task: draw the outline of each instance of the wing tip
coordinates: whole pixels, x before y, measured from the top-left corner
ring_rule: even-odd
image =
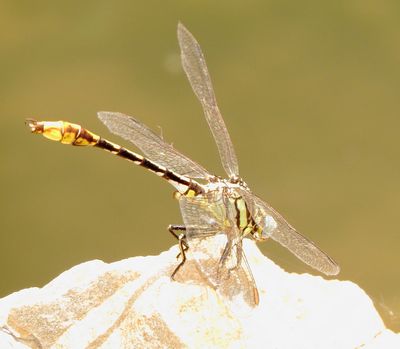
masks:
[[[187,32],[188,30],[184,24],[180,21],[178,21],[177,28],[178,36],[179,34],[179,33],[183,32]]]
[[[336,264],[332,269],[328,275],[335,276],[339,274],[341,269],[340,270],[340,266]]]
[[[104,118],[111,112],[107,111],[99,111],[97,112],[97,116],[100,120],[104,120],[102,119]]]
[[[339,274],[341,269],[340,268],[340,267],[333,259],[328,256],[329,260],[329,265],[326,265],[325,268],[314,268],[316,269],[328,276],[335,276]]]
[[[191,41],[197,44],[198,45],[197,41],[193,35],[181,21],[179,21],[177,27],[177,33],[178,41],[182,49],[184,41]]]

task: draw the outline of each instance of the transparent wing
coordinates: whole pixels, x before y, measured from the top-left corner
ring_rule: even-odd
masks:
[[[179,174],[187,176],[191,178],[200,178],[205,179],[210,176],[206,170],[201,166],[176,150],[173,146],[167,143],[159,136],[146,126],[134,118],[121,113],[113,112],[99,112],[98,117],[108,128],[111,132],[133,143],[151,160]]]
[[[272,207],[250,192],[244,189],[237,190],[245,200],[253,218],[258,225],[261,226],[270,237],[291,251],[298,258],[313,268],[327,275],[335,275],[339,273],[340,268],[336,262],[324,252],[317,247],[313,242],[298,232],[276,211]]]
[[[189,247],[189,256],[194,258],[201,272],[212,286],[225,297],[232,300],[239,296],[250,306],[258,305],[258,294],[254,279],[248,265],[242,249],[242,238],[234,220],[230,216],[230,210],[220,192],[211,192],[204,195],[200,195],[192,198],[183,196],[180,199],[180,207],[186,228],[186,236]]]
[[[228,132],[221,114],[219,110],[204,56],[198,43],[191,33],[180,23],[178,25],[178,39],[181,51],[181,57],[183,68],[186,74],[194,92],[201,103],[204,111],[205,116],[217,145],[223,167],[229,177],[234,177],[239,175],[239,170],[237,158]]]

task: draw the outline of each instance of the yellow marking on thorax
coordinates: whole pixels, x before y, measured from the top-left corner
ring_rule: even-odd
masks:
[[[262,229],[255,223],[248,210],[246,203],[244,199],[240,197],[240,198],[236,199],[235,204],[238,212],[237,221],[238,227],[242,232],[244,237],[250,234],[254,235],[255,233],[259,235],[261,231],[262,233]]]
[[[245,202],[242,198],[240,198],[236,200],[236,207],[238,211],[239,218],[238,219],[239,227],[242,231],[243,230],[247,227],[249,223],[247,215],[247,208]]]

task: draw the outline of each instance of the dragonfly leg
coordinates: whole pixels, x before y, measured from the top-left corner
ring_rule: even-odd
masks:
[[[181,257],[182,255],[182,259],[181,261],[175,269],[171,276],[171,279],[174,279],[174,277],[180,268],[182,267],[186,260],[186,253],[184,253],[188,250],[189,246],[187,245],[186,238],[186,227],[183,225],[169,225],[168,230],[178,241],[180,252],[176,257],[177,258]],[[178,231],[182,231],[184,233],[177,234],[176,232]]]
[[[186,252],[188,249],[189,248],[186,241],[186,235],[185,233],[177,234],[176,231],[182,231],[186,232],[186,227],[183,225],[169,225],[168,230],[179,242],[181,245],[180,241],[182,241],[183,249]],[[177,256],[176,258],[179,258],[182,253],[180,252]],[[182,238],[179,237],[182,236]]]

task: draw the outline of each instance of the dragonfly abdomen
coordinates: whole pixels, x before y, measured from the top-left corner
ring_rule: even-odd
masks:
[[[181,193],[185,193],[192,189],[197,194],[203,191],[202,187],[197,183],[189,178],[169,170],[163,166],[121,146],[105,139],[99,136],[77,124],[64,121],[37,121],[33,119],[28,119],[27,123],[30,128],[32,133],[41,134],[48,139],[66,144],[78,146],[91,146],[99,148],[132,162],[137,165],[143,167],[168,181],[171,184]]]
[[[154,173],[158,176],[166,180],[176,187],[177,187],[180,192],[183,193],[190,189],[194,189],[196,193],[200,193],[202,190],[200,186],[199,186],[190,179],[186,177],[169,170],[165,167],[154,162],[146,158],[141,155],[127,149],[105,139],[100,138],[94,146],[108,151],[118,156],[134,163]]]
[[[85,129],[79,125],[68,122],[62,121],[37,121],[33,119],[27,119],[27,123],[30,128],[32,133],[41,134],[45,137],[49,139],[54,141],[58,141],[64,144],[68,144],[78,146],[92,146],[97,144],[100,138],[100,137],[89,131]]]

